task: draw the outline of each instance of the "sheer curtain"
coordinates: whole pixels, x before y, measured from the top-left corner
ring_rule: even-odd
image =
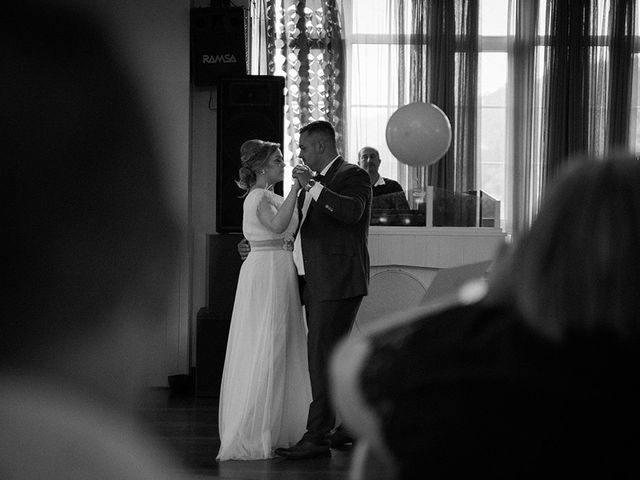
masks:
[[[345,153],[348,160],[357,163],[357,153],[364,145],[378,149],[381,159],[380,174],[385,177],[397,180],[406,188],[407,184],[407,167],[396,161],[386,145],[385,132],[388,119],[398,107],[398,71],[400,67],[398,53],[399,32],[396,19],[401,0],[384,0],[373,2],[369,0],[342,0],[341,5],[345,20],[345,41],[347,56],[347,74],[348,78],[346,94],[347,113],[346,118],[346,135],[348,140]]]
[[[538,61],[538,14],[540,2],[536,0],[512,0],[509,7],[508,45],[507,116],[507,147],[505,221],[505,230],[516,236],[530,225],[537,211],[541,192],[541,165],[539,147],[541,114],[539,89],[541,85],[540,79],[542,74]]]

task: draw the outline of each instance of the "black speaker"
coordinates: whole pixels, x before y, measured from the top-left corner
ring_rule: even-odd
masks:
[[[238,178],[238,171],[240,167],[240,146],[248,139],[259,139],[283,144],[284,122],[284,78],[279,76],[246,76],[233,78],[221,78],[218,87],[217,146],[216,230],[220,233],[242,232],[243,198],[239,198],[244,192],[234,183]],[[275,187],[276,193],[282,194],[282,182]]]
[[[208,306],[199,310],[197,315],[196,370],[196,396],[215,396],[219,395],[223,371],[227,343],[234,303],[237,284],[242,261],[237,251],[237,243],[243,238],[239,235],[225,234],[223,235],[208,235]]]
[[[247,74],[246,37],[246,16],[244,8],[207,8],[192,8],[190,28],[191,32],[191,56],[192,78],[195,85],[213,85],[221,76],[238,76]]]

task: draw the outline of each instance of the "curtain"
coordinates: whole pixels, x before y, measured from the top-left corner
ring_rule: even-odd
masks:
[[[335,122],[342,151],[348,150],[351,162],[362,145],[376,146],[382,157],[381,174],[400,181],[411,197],[411,188],[425,186],[426,169],[409,168],[394,160],[385,143],[385,122],[398,107],[414,101],[432,102],[444,110],[452,123],[453,139],[448,155],[427,170],[430,184],[456,193],[479,189],[478,146],[478,0],[252,0],[261,5],[269,73],[287,77],[285,157],[296,155],[298,128],[311,119],[322,118]],[[606,154],[617,149],[640,148],[640,54],[638,0],[509,0],[510,11],[507,38],[508,61],[505,196],[502,202],[507,230],[517,237],[533,220],[546,185],[571,156],[579,154]],[[349,67],[350,91],[345,92],[345,67]],[[343,11],[349,22],[342,21]]]
[[[528,0],[510,0],[509,63],[509,157],[511,161],[508,171],[510,208],[507,218],[507,226],[516,237],[528,228],[535,215],[545,187],[571,158],[581,155],[606,155],[612,151],[630,148],[630,122],[632,106],[635,29],[637,0],[550,0],[543,2]]]
[[[380,0],[373,2],[366,0],[343,0],[340,5],[345,19],[345,47],[347,54],[347,75],[350,80],[347,84],[345,102],[347,108],[345,121],[347,159],[353,163],[357,162],[357,154],[362,147],[369,146],[378,150],[381,160],[379,171],[381,175],[398,181],[406,188],[407,184],[407,167],[395,160],[386,143],[385,132],[388,119],[398,109],[398,32],[396,26],[396,15],[398,15],[398,0]]]
[[[609,98],[610,112],[608,120],[608,146],[610,150],[626,149],[630,144],[630,111],[633,104],[633,85],[634,49],[635,35],[640,34],[635,28],[638,17],[638,0],[619,0],[614,2],[614,5],[609,14],[609,30],[611,34],[610,51],[611,73],[609,81]]]
[[[539,138],[540,126],[540,110],[537,106],[536,92],[539,85],[536,79],[539,73],[536,60],[539,0],[512,0],[509,7],[508,42],[507,122],[506,195],[505,230],[517,236],[531,224],[537,210],[541,193],[540,174],[541,165],[538,152],[538,146],[534,139]]]
[[[435,104],[442,109],[449,118],[452,128],[452,146],[447,154],[436,164],[429,167],[428,184],[451,191],[460,192],[476,189],[476,131],[478,63],[478,0],[413,0],[402,2],[398,11],[402,15],[405,10],[410,10],[411,25],[407,26],[403,17],[398,16],[398,29],[401,33],[400,58],[406,58],[408,49],[409,67],[402,65],[399,71],[399,105],[414,102],[426,102]],[[403,34],[409,27],[409,35]],[[407,74],[411,81],[407,84]]]
[[[414,102],[425,102],[434,104],[441,108],[448,117],[452,128],[452,144],[446,155],[435,164],[428,167],[426,183],[436,188],[436,201],[445,219],[443,225],[465,225],[469,210],[467,202],[455,200],[455,194],[477,189],[477,160],[476,151],[477,127],[478,45],[478,25],[479,9],[477,0],[401,0],[397,20],[400,33],[399,56],[402,61],[408,61],[408,65],[400,65],[398,105]],[[425,183],[423,167],[415,172],[417,181],[413,187],[420,190]],[[410,12],[410,25],[405,20],[405,12]],[[444,200],[438,201],[440,195]]]
[[[268,17],[269,12],[266,0],[252,0],[249,22],[249,42],[250,42],[249,55],[250,75],[268,75],[268,62],[269,44],[274,38],[274,24]]]
[[[611,149],[628,145],[628,125],[631,103],[631,74],[635,0],[583,0],[579,1],[553,0],[547,2],[545,34],[549,44],[545,53],[545,67],[549,73],[545,86],[545,140],[543,144],[544,177],[545,183],[554,178],[560,168],[573,156],[580,154],[600,155],[607,154]]]
[[[335,0],[266,0],[264,15],[267,24],[264,30],[267,37],[267,66],[269,75],[285,75],[286,83],[285,126],[285,144],[283,153],[288,161],[297,156],[297,143],[300,128],[311,121],[318,120],[328,120],[334,125],[337,134],[338,148],[342,150],[344,142],[344,51],[341,14]]]

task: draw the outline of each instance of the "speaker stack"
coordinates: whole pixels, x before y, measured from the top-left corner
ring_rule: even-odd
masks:
[[[248,139],[258,139],[283,144],[284,122],[284,78],[279,76],[245,76],[233,78],[220,78],[218,85],[217,150],[216,227],[218,233],[236,233],[242,231],[243,198],[239,198],[243,192],[235,183],[238,178],[238,171],[240,167],[240,146]],[[275,187],[277,193],[282,193],[282,182]]]
[[[247,17],[244,9],[235,7],[225,8],[205,8],[191,8],[191,55],[192,79],[195,85],[205,86],[215,84],[222,76],[238,76],[247,74],[247,37],[246,33]]]

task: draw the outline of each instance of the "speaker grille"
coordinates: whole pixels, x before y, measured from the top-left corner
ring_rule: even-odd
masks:
[[[246,24],[247,20],[244,8],[192,8],[191,13],[191,55],[192,79],[195,85],[211,85],[215,83],[223,76],[238,76],[247,74]]]
[[[240,165],[240,146],[248,139],[259,139],[278,143],[282,146],[284,129],[284,78],[277,76],[246,76],[234,78],[221,78],[218,87],[217,172],[216,207],[216,228],[219,233],[242,232],[242,212],[243,198],[239,198],[242,192],[235,183]],[[282,184],[276,186],[276,193],[282,193]]]

